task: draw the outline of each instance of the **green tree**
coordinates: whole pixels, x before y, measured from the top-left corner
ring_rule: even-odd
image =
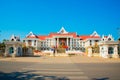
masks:
[[[93,53],[99,53],[99,47],[97,43],[97,41],[93,47],[92,46]]]
[[[10,41],[6,39],[2,39],[4,40],[1,42],[5,43],[6,41]]]
[[[5,43],[3,42],[1,43],[0,44],[0,56],[4,56],[3,55],[5,51]]]
[[[10,40],[4,39],[3,40],[0,44],[0,56],[3,56],[5,52],[5,42]]]

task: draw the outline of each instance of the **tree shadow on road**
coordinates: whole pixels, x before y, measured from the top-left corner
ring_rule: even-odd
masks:
[[[65,77],[51,76],[44,75],[40,75],[32,73],[29,72],[36,72],[32,70],[32,71],[21,72],[17,72],[5,73],[0,71],[0,80],[71,80],[69,78]]]
[[[103,77],[105,78],[94,78],[91,80],[109,80],[109,78],[107,77]]]

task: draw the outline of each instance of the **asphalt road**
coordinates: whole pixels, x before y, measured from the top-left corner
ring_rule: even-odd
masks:
[[[72,62],[72,60],[68,58],[69,62],[71,61],[71,63],[47,63],[33,62],[27,62],[13,61],[15,60],[9,61],[0,61],[0,80],[120,80],[120,63],[76,63]],[[67,62],[67,59],[65,59],[66,61]]]

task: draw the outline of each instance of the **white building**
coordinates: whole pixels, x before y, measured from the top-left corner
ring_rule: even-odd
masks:
[[[107,58],[111,57],[112,59],[112,57],[117,58],[119,57],[118,52],[118,45],[119,43],[114,41],[114,37],[113,39],[112,35],[105,36],[103,35],[100,42],[99,41],[100,52],[100,56],[106,58]]]
[[[5,45],[6,47],[4,56],[14,56],[12,57],[18,56],[22,56],[22,42],[20,42],[20,37],[18,36],[12,35],[9,41],[5,42]]]
[[[23,39],[23,41],[25,45],[25,46],[29,47],[30,46],[34,47],[36,50],[47,51],[52,51],[53,48],[59,48],[59,47],[63,48],[67,51],[82,51],[80,50],[84,49],[89,46],[93,46],[97,41],[97,44],[100,40],[101,39],[97,32],[95,30],[92,34],[85,36],[87,35],[79,35],[75,32],[67,32],[64,28],[63,26],[59,31],[54,33],[50,33],[49,35],[36,35],[31,32],[26,36],[27,37]]]

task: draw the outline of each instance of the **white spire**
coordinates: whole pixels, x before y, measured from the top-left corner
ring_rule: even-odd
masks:
[[[90,36],[100,36],[95,30]]]
[[[35,36],[32,31],[30,32],[29,33],[27,36]]]
[[[64,28],[63,26],[58,33],[59,33],[63,34],[68,33]]]

